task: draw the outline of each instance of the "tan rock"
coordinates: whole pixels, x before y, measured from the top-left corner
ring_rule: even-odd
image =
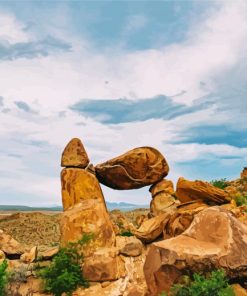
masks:
[[[195,181],[190,181],[180,177],[177,183],[176,195],[178,199],[182,202],[186,202],[194,200],[198,200],[200,199],[208,203],[221,204],[226,203],[230,201],[230,199],[228,195],[224,190],[217,188],[209,183],[207,182],[197,180]]]
[[[30,263],[34,262],[37,258],[37,252],[38,254],[37,246],[34,246],[29,252],[25,252],[25,253],[21,255],[20,260],[23,262]]]
[[[3,230],[0,230],[0,250],[2,250],[5,254],[10,255],[21,255],[23,252],[24,254],[24,249],[22,245],[8,234],[3,232]]]
[[[86,168],[89,163],[89,159],[84,147],[80,139],[76,138],[73,138],[67,145],[64,150],[62,154],[61,165],[63,167],[75,167]]]
[[[86,259],[83,268],[84,276],[90,281],[98,282],[116,280],[124,276],[125,276],[125,269],[123,260],[118,256],[116,250],[107,248],[102,248],[97,250],[94,254]]]
[[[119,253],[127,256],[131,256],[133,257],[141,255],[143,248],[142,242],[140,240],[133,236],[129,237],[121,236],[117,236],[116,239],[116,247],[119,251]]]
[[[236,296],[247,296],[247,291],[242,287],[238,284],[233,284],[232,286],[231,284],[232,290],[233,288],[234,294]]]
[[[131,189],[140,188],[157,182],[163,178],[168,174],[169,168],[167,163],[165,159],[161,153],[157,150],[153,148],[149,147],[142,147],[133,149],[122,155],[108,161],[104,163],[100,164],[95,167],[97,177],[101,183],[105,185],[114,189]]]
[[[64,211],[68,209],[68,208],[73,206],[81,201],[91,199],[95,199],[105,203],[102,191],[99,183],[96,177],[92,174],[84,170],[75,168],[67,168],[62,170],[61,174],[62,194],[62,199]]]
[[[6,258],[5,254],[1,249],[0,251],[0,260],[5,259]]]
[[[171,195],[175,193],[174,191],[174,187],[173,182],[169,180],[164,179],[160,181],[159,182],[152,185],[149,190],[153,198],[158,194],[162,192],[167,194]]]
[[[59,251],[59,247],[52,247],[54,248],[50,248],[42,252],[40,252],[38,253],[38,257],[42,258],[42,260],[48,260],[54,257]]]
[[[177,237],[153,243],[148,253],[144,267],[145,276],[149,292],[148,295],[152,296],[157,295],[163,291],[169,292],[171,286],[176,283],[181,276],[189,273],[200,272],[204,270],[208,271],[221,268],[225,269],[227,275],[230,279],[239,278],[243,278],[247,276],[247,258],[246,253],[247,243],[246,239],[247,233],[247,227],[239,221],[229,212],[224,210],[219,207],[210,207],[197,214],[189,228],[182,234]]]
[[[165,224],[169,219],[172,213],[172,211],[170,212],[164,213],[143,222],[141,226],[137,229],[134,229],[133,232],[134,235],[143,242],[147,243],[150,242],[154,241],[156,239],[160,236],[161,236],[163,229],[163,224]]]
[[[73,242],[77,241],[82,238],[83,234],[93,234],[93,239],[87,244],[83,250],[85,255],[92,254],[97,248],[104,247],[112,247],[115,243],[115,236],[112,223],[111,222],[108,214],[103,203],[96,199],[91,199],[87,200],[84,200],[77,204],[73,207],[64,212],[61,216],[60,224],[61,234],[61,241],[62,245],[66,245],[67,242]]]
[[[150,213],[152,217],[158,216],[159,215],[167,211],[168,208],[172,207],[176,207],[179,202],[180,201],[175,200],[175,198],[169,194],[163,193],[165,192],[161,192],[157,194],[156,195],[151,201],[150,204]]]

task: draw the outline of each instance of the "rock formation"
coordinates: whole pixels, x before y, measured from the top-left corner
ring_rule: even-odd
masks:
[[[133,149],[122,155],[101,164],[98,164],[95,168],[97,177],[101,183],[105,185],[114,189],[133,189],[140,188],[144,186],[150,185],[161,180],[168,174],[169,168],[167,163],[165,159],[161,153],[157,150],[153,148],[149,147],[142,147]]]
[[[184,275],[190,275],[195,272],[211,271],[215,269],[224,268],[228,277],[232,279],[239,278],[246,278],[247,274],[247,243],[246,239],[247,235],[247,227],[236,219],[229,212],[224,210],[219,207],[212,207],[202,211],[196,216],[191,225],[186,231],[177,237],[161,241],[162,242],[153,243],[148,253],[144,267],[145,276],[149,291],[148,295],[155,296],[164,291],[169,292],[171,286],[175,283]]]

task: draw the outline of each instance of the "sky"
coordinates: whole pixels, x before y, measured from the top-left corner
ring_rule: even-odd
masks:
[[[209,181],[218,178],[237,179],[243,167],[247,165],[247,6],[246,0],[222,1],[119,1],[0,1],[0,204],[19,204],[33,206],[61,205],[60,160],[62,151],[71,138],[76,137],[81,139],[93,164],[101,163],[136,147],[152,146],[160,150],[171,168],[167,178],[176,182],[180,175],[191,180],[200,179]],[[112,202],[129,202],[139,204],[149,204],[151,197],[147,187],[138,190],[118,191],[103,187],[105,199]]]

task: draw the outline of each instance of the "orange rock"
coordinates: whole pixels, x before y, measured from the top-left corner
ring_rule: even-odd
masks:
[[[127,256],[135,257],[140,255],[142,254],[143,246],[141,241],[134,236],[129,237],[121,236],[117,236],[116,239],[116,247],[119,251],[119,253],[124,255]]]
[[[190,181],[180,177],[177,183],[176,195],[178,199],[182,202],[185,202],[195,200],[202,200],[209,203],[220,204],[226,203],[230,201],[230,198],[228,194],[224,190],[217,188],[209,183],[207,182],[197,180],[195,181]]]
[[[106,162],[98,165],[95,168],[97,177],[101,183],[105,185],[114,189],[131,189],[140,188],[144,186],[150,185],[154,183],[159,181],[167,175],[169,170],[168,164],[162,154],[157,150],[153,148],[149,147],[142,147],[131,150],[124,154]]]
[[[238,284],[233,284],[232,286],[231,284],[232,290],[233,288],[234,294],[236,296],[247,296],[247,291],[242,287]]]
[[[99,183],[96,177],[92,174],[84,170],[76,168],[64,168],[61,173],[62,195],[62,199],[64,211],[68,209],[68,208],[73,206],[81,201],[89,199],[96,199],[104,203],[105,203],[102,191]]]
[[[163,192],[160,192],[162,193],[158,193],[151,201],[150,206],[150,213],[152,217],[158,216],[159,215],[165,212],[171,207],[176,207],[179,201],[175,200],[175,198],[169,194],[167,194]]]
[[[74,242],[82,238],[83,234],[93,234],[93,239],[87,244],[83,250],[85,256],[92,254],[97,248],[104,247],[112,247],[115,243],[115,236],[112,223],[109,218],[108,212],[106,211],[105,206],[102,202],[96,199],[91,199],[87,200],[84,200],[77,204],[73,207],[62,213],[60,222],[61,236],[61,241],[62,245],[66,245],[67,242]]]
[[[153,198],[158,194],[162,192],[167,194],[171,195],[175,193],[174,190],[173,182],[169,180],[164,179],[160,181],[159,182],[152,185],[149,190],[152,195]]]
[[[169,292],[172,285],[177,283],[180,277],[185,274],[213,270],[223,268],[230,279],[239,278],[243,278],[247,276],[247,258],[246,254],[247,242],[245,238],[247,235],[247,227],[235,218],[230,212],[226,211],[219,207],[209,207],[196,215],[190,227],[182,234],[177,237],[165,240],[152,244],[147,256],[144,268],[144,272],[149,292],[148,296],[155,296],[164,291]]]
[[[24,249],[22,245],[8,234],[3,232],[3,230],[0,230],[0,250],[2,250],[5,254],[10,255],[20,255],[24,253]]]
[[[76,138],[73,138],[67,145],[64,150],[62,154],[61,165],[63,167],[76,167],[85,168],[89,164],[89,160],[88,156],[80,139]]]

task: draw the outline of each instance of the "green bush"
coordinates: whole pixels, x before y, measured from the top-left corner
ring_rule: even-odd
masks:
[[[238,197],[237,196],[235,200],[237,205],[238,206],[247,206],[247,196],[239,196]]]
[[[126,237],[134,236],[132,232],[128,230],[125,230],[121,232],[120,235],[123,236],[128,236]]]
[[[226,178],[224,178],[220,179],[212,180],[210,183],[214,186],[221,189],[225,189],[228,185],[226,181]]]
[[[7,270],[8,265],[6,260],[5,259],[1,265],[0,263],[0,296],[4,296],[5,295],[6,287],[8,281],[8,277]]]
[[[179,284],[175,285],[171,288],[171,296],[234,296],[233,289],[229,285],[226,278],[224,270],[217,270],[212,272],[207,278],[198,274],[194,274],[192,281],[187,281],[187,283],[183,285]],[[166,293],[162,292],[161,296],[166,296]]]
[[[82,239],[74,243],[70,243],[65,247],[61,248],[58,253],[54,258],[50,266],[47,267],[40,271],[40,276],[44,281],[44,288],[46,292],[51,293],[55,296],[60,296],[64,293],[69,296],[73,294],[72,293],[78,286],[89,287],[88,281],[84,278],[81,266],[83,262],[83,255],[81,250],[82,246],[89,242],[92,238],[92,235],[83,235]]]

